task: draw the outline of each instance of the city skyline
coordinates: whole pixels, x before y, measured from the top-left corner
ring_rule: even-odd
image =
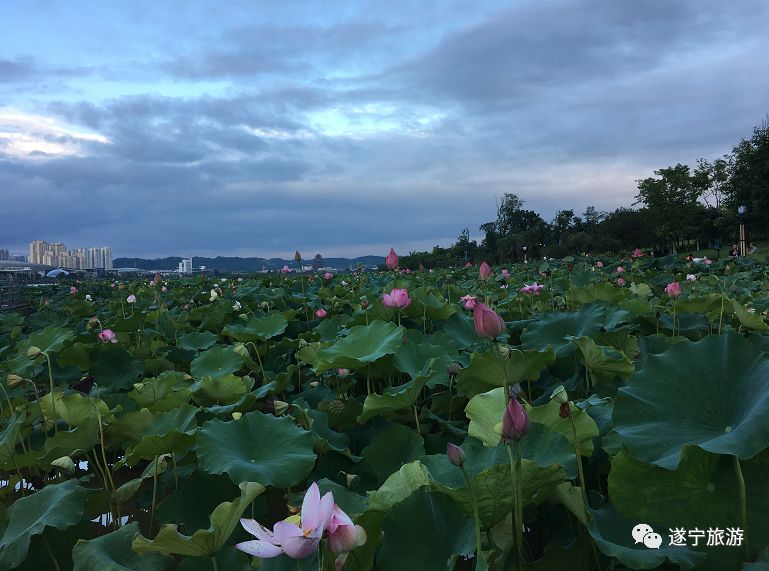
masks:
[[[68,248],[64,243],[56,242],[51,243],[41,240],[30,241],[28,261],[33,264],[38,264],[55,267],[62,267],[70,269],[102,269],[109,270],[113,269],[112,248],[106,247]]]

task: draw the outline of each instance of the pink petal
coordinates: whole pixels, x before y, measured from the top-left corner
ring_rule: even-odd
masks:
[[[304,529],[314,529],[317,525],[321,501],[319,489],[317,483],[313,482],[305,494],[301,510],[301,524]]]
[[[235,545],[236,548],[253,556],[261,558],[270,558],[278,556],[284,552],[280,547],[264,541],[258,540],[253,541],[242,542]]]
[[[274,536],[272,532],[253,519],[241,518],[240,523],[246,531],[260,540],[273,543],[274,539]]]
[[[309,538],[302,536],[298,537],[290,537],[283,545],[283,551],[290,557],[296,559],[301,559],[306,557],[313,553],[317,549],[320,542],[320,537],[314,538]]]
[[[354,526],[353,522],[351,519],[338,505],[334,504],[333,509],[332,516],[328,525],[327,529],[330,533],[334,533],[339,525],[343,525]]]
[[[291,538],[299,536],[303,536],[302,530],[296,525],[292,523],[284,521],[278,521],[273,528],[274,538],[274,542],[283,546]]]

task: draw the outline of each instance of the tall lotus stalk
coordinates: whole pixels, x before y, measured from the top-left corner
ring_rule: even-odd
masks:
[[[465,453],[459,446],[449,443],[447,446],[447,456],[450,462],[461,469],[464,479],[470,493],[475,523],[476,547],[476,570],[479,566],[478,563],[480,559],[482,550],[481,529],[481,523],[479,515],[478,502],[472,482],[464,466],[465,458]]]
[[[311,321],[310,320],[306,303],[306,297],[305,290],[303,273],[302,260],[300,253],[296,250],[294,258],[298,264],[299,268],[302,296],[302,303],[304,310],[306,321],[307,322]]]
[[[508,396],[508,402],[503,417],[501,434],[503,442],[507,445],[513,483],[513,521],[517,558],[517,568],[520,569],[523,563],[523,508],[521,471],[522,467],[522,460],[518,444],[521,439],[530,431],[530,420],[518,399],[521,390],[520,385],[516,383],[510,390]]]
[[[747,506],[746,489],[744,477],[742,471],[739,457],[735,455],[732,458],[738,485],[740,505],[740,510],[741,524],[744,534],[743,549],[744,551],[745,561],[751,561],[751,551],[749,541],[749,536],[747,512]]]
[[[586,486],[578,437],[576,429],[576,425],[571,410],[571,405],[568,398],[568,395],[563,385],[559,385],[551,394],[551,399],[556,401],[560,405],[560,409],[559,413],[562,418],[568,418],[571,426],[578,473],[578,482],[582,492],[583,501],[586,520],[590,520],[589,503],[586,490]]]

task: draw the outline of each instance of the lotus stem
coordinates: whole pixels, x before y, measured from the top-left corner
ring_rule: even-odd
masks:
[[[582,458],[574,419],[570,409],[569,414],[569,418],[572,430],[578,475],[578,480],[582,493],[586,521],[589,521],[591,518],[589,510],[589,503],[586,491],[586,486],[583,468],[582,465]]]
[[[218,563],[217,563],[215,555],[212,555],[211,557],[213,570],[216,571],[218,571]]]
[[[477,499],[474,488],[467,472],[462,464],[460,468],[463,474],[467,486],[470,492],[475,523],[476,543],[476,568],[478,568],[478,561],[479,561],[482,549],[481,532],[481,526],[478,507]]]
[[[155,511],[157,492],[158,466],[158,462],[159,456],[155,456],[154,462],[155,462],[153,478],[153,488],[151,509],[149,527],[149,534],[152,535],[152,530],[154,525]]]
[[[49,378],[50,388],[51,401],[53,409],[53,415],[54,435],[56,435],[57,431],[56,421],[57,417],[57,413],[55,400],[54,395],[54,384],[51,361],[49,356],[47,352],[42,352],[43,355],[45,355],[47,361]],[[42,407],[41,409],[41,415],[42,413]],[[45,427],[44,430],[45,433]]]
[[[737,478],[740,504],[740,512],[741,524],[744,534],[743,548],[746,562],[751,560],[751,551],[749,543],[749,537],[747,511],[747,502],[745,481],[742,471],[739,457],[735,455],[736,456],[732,456],[735,473]]]
[[[513,452],[513,446],[512,442],[506,448],[508,453],[512,478],[513,514],[513,534],[515,538],[516,555],[516,569],[521,570],[523,561],[522,508],[520,500],[522,495],[519,490],[520,486],[520,481],[521,465],[520,454]]]
[[[420,428],[417,405],[415,404],[414,403],[413,408],[414,416],[417,433],[421,435]]]
[[[251,345],[254,349],[260,368],[262,377],[262,384],[266,384],[266,379],[263,364],[257,347],[254,342],[249,342],[245,345]],[[301,383],[299,388],[301,389]]]
[[[46,538],[43,535],[43,540],[44,544],[53,563],[56,571],[60,571],[60,566]]]

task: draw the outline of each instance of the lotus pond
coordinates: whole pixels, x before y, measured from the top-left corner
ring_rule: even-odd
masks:
[[[33,290],[31,311],[0,314],[0,569],[153,570],[263,570],[646,569],[769,569],[769,325],[768,266],[746,259],[701,263],[640,257],[632,259],[578,259],[494,268],[325,275],[267,274],[240,277],[71,282]]]

